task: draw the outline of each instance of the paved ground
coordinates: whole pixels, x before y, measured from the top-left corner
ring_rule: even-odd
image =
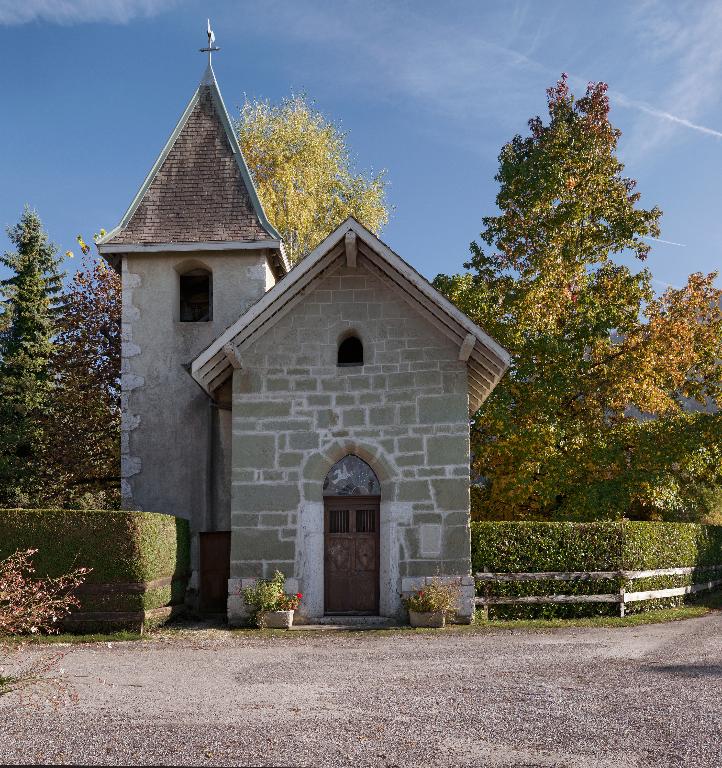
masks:
[[[96,764],[144,764],[342,766],[570,766],[588,768],[632,766],[686,766],[718,768],[722,763],[722,612],[698,619],[636,628],[495,632],[292,634],[268,637],[205,631],[140,643],[71,647],[62,662],[80,700],[61,709],[19,707],[14,694],[0,698],[0,763],[61,762]],[[33,653],[48,654],[49,648],[34,648]]]

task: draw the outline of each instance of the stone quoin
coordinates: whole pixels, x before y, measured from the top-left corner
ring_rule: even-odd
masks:
[[[470,570],[469,503],[469,418],[498,383],[510,363],[508,354],[376,236],[351,217],[291,269],[280,237],[263,212],[210,64],[181,119],[120,224],[98,242],[99,250],[122,275],[122,493],[124,507],[179,515],[189,520],[193,537],[188,602],[198,610],[226,612],[232,625],[247,618],[240,588],[279,569],[288,577],[287,587],[304,595],[297,616],[309,622],[330,613],[403,617],[401,595],[438,577],[461,583],[460,619],[472,616],[474,588]]]

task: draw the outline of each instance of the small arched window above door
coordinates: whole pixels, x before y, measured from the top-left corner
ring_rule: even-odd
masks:
[[[363,366],[364,362],[364,355],[363,344],[357,336],[353,335],[346,338],[340,342],[338,349],[337,363],[338,367],[342,367]]]
[[[379,480],[370,466],[356,455],[348,454],[331,467],[324,481],[323,496],[380,496],[381,491]]]
[[[180,322],[207,322],[212,320],[212,276],[210,271],[199,267],[186,272],[179,276],[180,286]]]

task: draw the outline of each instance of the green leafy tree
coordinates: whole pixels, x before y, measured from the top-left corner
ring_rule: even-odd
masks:
[[[294,95],[275,106],[263,101],[245,101],[236,124],[240,144],[266,213],[283,238],[287,254],[292,263],[296,262],[320,242],[348,216],[353,216],[371,230],[377,233],[388,221],[388,210],[385,199],[386,183],[384,171],[369,177],[353,170],[351,156],[344,134],[318,111],[302,96]]]
[[[52,339],[55,328],[56,306],[62,280],[56,248],[49,242],[36,211],[26,208],[18,224],[8,229],[8,235],[16,250],[4,253],[0,262],[12,272],[10,277],[0,282],[0,290],[3,300],[3,319],[0,324],[3,329],[0,335],[0,504],[28,503],[37,498],[41,488],[46,456],[46,436],[44,424],[49,417],[50,400],[53,383],[50,361],[53,352]]]
[[[649,270],[625,266],[615,255],[637,263],[645,260],[651,248],[646,238],[659,236],[659,208],[642,209],[635,182],[625,177],[616,153],[620,132],[609,121],[609,104],[604,83],[590,84],[583,98],[573,98],[564,75],[548,93],[548,123],[537,117],[529,122],[530,136],[517,136],[501,150],[497,175],[499,215],[483,218],[482,244],[471,244],[470,274],[436,277],[435,285],[510,351],[514,359],[509,373],[475,416],[472,431],[475,473],[484,480],[474,494],[478,516],[496,518],[585,518],[618,516],[695,518],[706,514],[705,497],[722,479],[722,418],[701,408],[720,401],[722,368],[722,292],[714,288],[715,275],[693,274],[684,288],[667,290],[661,298],[654,295]],[[697,413],[687,410],[690,401],[700,404]]]

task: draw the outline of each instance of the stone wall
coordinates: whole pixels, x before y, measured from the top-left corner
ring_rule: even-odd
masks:
[[[381,483],[380,580],[380,613],[387,616],[401,615],[402,579],[429,576],[465,576],[470,573],[469,506],[469,439],[466,365],[458,360],[458,348],[366,267],[361,256],[355,269],[342,266],[316,282],[316,287],[261,337],[240,351],[243,368],[233,373],[232,516],[231,580],[229,584],[229,620],[239,622],[244,616],[238,592],[243,579],[270,576],[278,567],[305,593],[301,611],[307,618],[323,615],[323,481],[332,463],[352,452],[372,466]],[[336,367],[338,341],[352,330],[361,338],[364,348],[364,367]]]
[[[122,258],[122,431],[121,458],[123,504],[125,508],[168,513],[191,520],[191,532],[230,529],[230,413],[211,406],[211,402],[184,367],[222,331],[265,292],[270,278],[264,250],[217,253],[188,253],[128,254]],[[213,318],[212,322],[179,323],[179,273],[202,265],[213,273]],[[193,536],[191,593],[197,589],[197,536]]]

